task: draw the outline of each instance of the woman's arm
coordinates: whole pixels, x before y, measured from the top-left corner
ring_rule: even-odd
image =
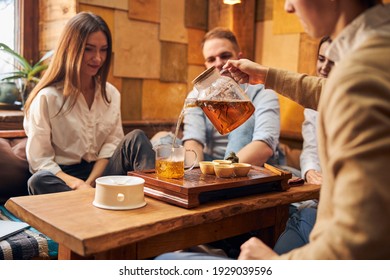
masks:
[[[87,184],[93,187],[95,187],[95,180],[102,175],[109,161],[108,159],[100,159],[96,161],[92,170],[89,176],[85,182]]]

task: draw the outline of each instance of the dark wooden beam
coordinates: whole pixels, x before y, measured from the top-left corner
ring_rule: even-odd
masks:
[[[19,54],[20,52],[31,64],[35,63],[39,60],[40,56],[39,49],[39,0],[18,0],[17,12],[20,17],[20,21],[18,22],[19,26],[16,26],[17,38],[18,42],[19,43],[15,44],[20,46]]]

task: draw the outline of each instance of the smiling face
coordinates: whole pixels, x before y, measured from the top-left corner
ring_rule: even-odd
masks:
[[[317,75],[320,77],[327,78],[330,72],[334,65],[334,62],[325,57],[325,52],[328,47],[330,44],[330,42],[329,41],[325,41],[320,45],[317,61]]]
[[[105,35],[102,31],[96,31],[98,32],[91,33],[88,37],[85,48],[82,60],[81,71],[81,76],[84,78],[91,78],[97,74],[99,70],[106,60],[107,55],[108,47],[107,39]]]
[[[311,36],[315,38],[319,38],[327,35],[331,35],[335,32],[336,28],[339,18],[339,5],[338,1],[324,0],[285,0],[285,7],[286,12],[291,13],[295,13],[299,19],[303,27],[307,33]]]
[[[203,51],[203,55],[205,59],[205,66],[208,68],[214,66],[221,71],[224,64],[230,59],[239,59],[241,54],[236,51],[232,43],[228,39],[220,38],[212,38],[204,42]]]

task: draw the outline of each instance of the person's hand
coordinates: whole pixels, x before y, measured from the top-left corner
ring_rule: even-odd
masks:
[[[275,252],[260,240],[254,237],[253,237],[241,245],[241,252],[238,258],[240,260],[263,260],[270,259],[279,255]]]
[[[91,188],[93,187],[82,180],[78,179],[80,180],[75,180],[70,183],[69,186],[70,187],[74,190],[87,189]]]
[[[230,76],[237,82],[242,84],[246,83],[255,84],[264,84],[265,82],[268,71],[268,68],[247,59],[242,59],[238,60],[228,60],[223,67],[224,71],[225,69],[230,72]]]
[[[319,185],[323,184],[322,183],[322,174],[319,172],[313,169],[309,170],[308,170],[305,175],[307,183]]]

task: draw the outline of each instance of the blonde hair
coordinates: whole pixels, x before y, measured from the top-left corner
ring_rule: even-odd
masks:
[[[95,77],[100,84],[101,92],[103,98],[105,102],[110,103],[106,91],[106,86],[107,78],[111,61],[112,47],[112,39],[110,31],[105,21],[99,16],[89,12],[81,12],[69,20],[64,29],[60,37],[56,50],[48,68],[41,79],[31,92],[26,102],[24,111],[26,116],[33,100],[41,89],[59,82],[64,82],[63,96],[64,95],[63,103],[57,115],[63,110],[65,104],[69,99],[69,104],[65,111],[70,111],[74,106],[78,97],[81,93],[81,81],[80,74],[81,64],[88,36],[92,33],[101,31],[105,34],[107,41],[107,56],[105,62],[99,70]]]

